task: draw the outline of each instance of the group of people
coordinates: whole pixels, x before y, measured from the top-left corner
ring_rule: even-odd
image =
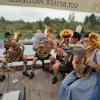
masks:
[[[85,36],[83,37],[82,38],[78,32],[74,32],[73,31],[72,36],[69,37],[65,36],[61,36],[62,34],[60,34],[60,37],[58,38],[56,42],[53,42],[52,47],[55,50],[56,56],[57,57],[49,55],[50,63],[51,64],[50,68],[53,71],[54,75],[52,79],[52,83],[55,84],[57,81],[57,77],[58,73],[64,74],[63,80],[60,87],[59,98],[59,100],[96,100],[100,100],[100,35],[96,33],[92,32],[89,32],[83,35]],[[68,28],[64,34],[67,33],[67,35],[71,32]],[[51,40],[53,40],[50,36]],[[67,75],[65,74],[66,72],[67,74]]]
[[[58,36],[58,38],[57,39],[53,33],[53,30],[50,28],[49,27],[46,31],[46,33],[43,33],[39,28],[37,31],[34,36],[33,43],[33,50],[36,52],[32,61],[32,71],[30,75],[27,72],[27,58],[24,56],[23,51],[24,49],[22,45],[18,43],[18,41],[13,37],[12,39],[12,35],[9,32],[5,33],[5,42],[4,40],[5,46],[5,52],[4,54],[6,55],[3,61],[2,62],[2,66],[6,65],[7,62],[11,62],[15,60],[16,60],[14,56],[16,55],[18,59],[17,58],[18,61],[21,60],[24,62],[23,75],[28,76],[31,78],[33,78],[34,74],[34,69],[36,65],[36,61],[39,60],[41,60],[44,65],[44,60],[49,59],[50,61],[50,63],[49,70],[53,72],[52,84],[53,83],[54,85],[57,81],[58,74],[61,73],[62,75],[63,80],[61,84],[59,96],[59,100],[100,100],[100,73],[100,47],[100,36],[96,33],[90,32],[85,34],[84,37],[81,37],[80,33],[76,32],[71,31],[73,30],[67,29],[63,30]],[[54,49],[56,54],[56,56],[51,55],[50,53],[52,49]],[[20,50],[21,52],[21,53],[19,52]],[[13,56],[12,54],[13,51]],[[19,57],[18,55],[19,53]],[[10,56],[10,60],[9,58]]]

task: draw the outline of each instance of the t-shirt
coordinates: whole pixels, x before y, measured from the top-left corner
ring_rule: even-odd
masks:
[[[45,40],[45,35],[42,33],[35,33],[35,35],[33,39],[33,47],[36,48],[37,46],[38,45],[39,45],[41,41],[43,41],[44,38]]]

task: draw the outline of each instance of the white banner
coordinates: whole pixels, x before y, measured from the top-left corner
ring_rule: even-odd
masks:
[[[0,0],[0,5],[9,5],[22,6],[26,6],[37,7],[52,8],[57,9],[61,9],[75,11],[89,12],[96,13],[100,13],[100,0]]]

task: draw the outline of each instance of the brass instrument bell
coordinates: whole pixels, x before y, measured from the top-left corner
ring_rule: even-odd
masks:
[[[73,31],[69,29],[65,29],[60,32],[60,37],[64,39],[67,38],[67,39],[73,36]]]
[[[15,39],[17,43],[18,41],[22,35],[23,34],[19,32],[15,32],[14,35],[14,41]]]

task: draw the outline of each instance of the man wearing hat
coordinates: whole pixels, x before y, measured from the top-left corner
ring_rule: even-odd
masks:
[[[9,32],[5,32],[4,39],[4,47],[7,51],[9,48],[9,43],[13,37],[13,36],[14,35]]]

